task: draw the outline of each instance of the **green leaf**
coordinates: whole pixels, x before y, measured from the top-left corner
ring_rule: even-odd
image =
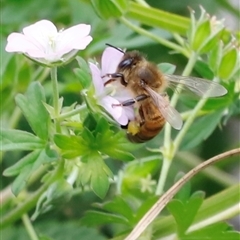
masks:
[[[156,202],[159,198],[159,196],[149,196],[148,199],[143,202],[137,211],[135,221],[136,221],[135,223],[139,222],[141,219],[147,212]]]
[[[209,54],[209,59],[208,61],[210,69],[216,74],[217,74],[217,71],[220,65],[221,59],[222,59],[223,49],[223,42],[221,41],[219,41],[218,44],[215,45],[212,49]]]
[[[219,77],[223,79],[228,79],[232,75],[235,68],[236,64],[239,64],[238,59],[237,61],[239,52],[234,48],[233,48],[225,54],[222,59],[219,68]]]
[[[132,150],[137,147],[134,144],[127,142],[125,135],[124,135],[120,132],[117,134],[110,130],[98,134],[96,140],[99,144],[99,150],[109,156],[113,158],[120,159],[120,160],[129,161],[134,159],[134,156],[129,152]]]
[[[239,240],[240,236],[240,233],[232,230],[233,229],[229,229],[229,225],[228,227],[227,223],[221,222],[220,223],[216,223],[201,229],[190,233],[185,236],[186,237],[180,238],[184,240],[195,239],[199,239],[218,240],[228,240]]]
[[[203,22],[197,28],[194,37],[192,45],[192,49],[196,51],[200,51],[202,47],[202,43],[209,37],[211,33],[211,29],[210,22],[211,21],[207,20]]]
[[[185,203],[187,202],[190,197],[191,189],[191,184],[189,180],[187,183],[185,183],[183,187],[179,190],[175,196],[175,199],[177,199]],[[174,181],[175,183],[182,178],[185,174],[183,172],[179,172],[175,178]]]
[[[28,180],[32,173],[38,169],[41,165],[54,161],[58,158],[54,157],[50,157],[47,155],[45,150],[35,150],[24,157],[17,162],[17,163],[10,167],[5,170],[3,174],[6,176],[11,176],[18,175],[16,179],[14,181],[12,186],[12,190],[15,195],[19,195],[18,194],[25,186]]]
[[[28,150],[43,149],[45,146],[45,142],[36,136],[28,132],[23,131],[19,130],[1,129],[0,140],[1,151],[20,150]]]
[[[81,165],[79,176],[80,180],[83,185],[90,181],[90,185],[92,189],[97,196],[101,198],[104,198],[109,188],[109,182],[108,178],[110,177],[112,178],[113,176],[111,171],[103,161],[102,157],[98,152],[94,151],[93,151],[87,155],[83,156],[84,157],[84,161]]]
[[[47,140],[48,136],[48,130],[49,116],[43,104],[46,100],[45,99],[44,90],[42,86],[41,86],[39,82],[32,82],[29,87],[25,95],[25,96],[21,94],[18,94],[15,99],[17,104],[31,127],[35,134],[44,140]]]
[[[109,224],[115,223],[127,225],[128,223],[127,219],[124,218],[124,217],[113,214],[105,213],[97,211],[88,211],[84,217],[81,220],[82,223],[88,226],[98,226],[102,224],[106,224],[111,223]]]
[[[191,127],[191,128],[187,133],[181,144],[181,149],[190,149],[196,146],[203,141],[208,138],[215,129],[220,122],[221,119],[223,114],[223,109],[216,111],[208,115],[195,120]]]
[[[168,31],[182,34],[186,34],[187,29],[188,30],[190,22],[188,18],[184,17],[174,14],[158,9],[149,6],[145,6],[141,4],[136,3],[132,1],[130,1],[130,5],[129,10],[126,15],[128,17],[138,21],[142,24],[143,24],[147,25],[151,27],[155,27],[167,30]]]
[[[98,174],[93,173],[91,178],[90,185],[90,186],[96,195],[98,196],[102,199],[104,198],[109,188],[110,182],[109,184],[108,176],[102,172],[98,171]]]
[[[62,149],[62,156],[69,159],[84,155],[85,153],[86,155],[89,151],[89,147],[85,144],[87,144],[86,141],[84,141],[82,137],[73,135],[69,136],[64,135],[60,134],[55,134],[54,137],[54,141],[57,146],[61,149]]]
[[[176,66],[172,64],[168,63],[161,63],[156,66],[161,70],[159,71],[163,72],[165,74],[173,74],[175,72]]]
[[[200,193],[194,194],[192,195],[189,200],[185,203],[179,200],[175,199],[172,200],[167,206],[168,209],[174,217],[175,220],[178,226],[178,231],[181,235],[185,233],[192,223],[199,209],[203,202],[204,194]]]
[[[76,59],[80,67],[80,68],[75,69],[74,71],[81,85],[82,89],[88,89],[91,83],[91,76],[90,72],[89,67],[85,60],[79,56],[77,56]]]
[[[14,180],[11,186],[11,189],[14,195],[17,196],[25,187],[30,174],[29,175],[29,170],[30,172],[31,168],[30,166],[26,166],[23,170],[22,168],[21,174],[18,175]]]
[[[111,17],[119,17],[127,10],[128,6],[128,1],[126,0],[91,0],[92,6],[93,4],[94,9],[99,16],[100,17],[104,19],[107,19]]]
[[[125,218],[130,222],[133,222],[134,216],[133,210],[129,205],[122,197],[118,196],[117,196],[111,201],[107,202],[102,205],[101,205],[104,210],[121,215]]]
[[[209,67],[207,63],[203,61],[199,60],[198,60],[195,65],[194,68],[203,78],[208,79],[213,79],[214,75],[212,71]]]

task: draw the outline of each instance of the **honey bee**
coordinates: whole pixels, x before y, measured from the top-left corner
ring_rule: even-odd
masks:
[[[148,61],[146,59],[139,51],[124,51],[121,49],[108,44],[107,45],[115,50],[123,53],[123,56],[118,65],[115,73],[109,73],[105,75],[110,78],[105,84],[105,85],[113,81],[120,80],[121,84],[130,90],[133,94],[133,98],[122,102],[120,106],[138,105],[137,110],[138,109],[135,120],[129,122],[127,128],[127,136],[130,141],[138,143],[147,141],[153,138],[161,131],[167,121],[173,128],[180,130],[182,126],[182,120],[180,115],[177,110],[170,105],[167,94],[164,92],[169,85],[173,83],[174,85],[180,84],[187,88],[196,94],[202,96],[207,93],[207,97],[218,97],[226,94],[227,90],[221,85],[215,82],[195,77],[188,77],[172,75],[166,75],[162,73],[155,64]]]

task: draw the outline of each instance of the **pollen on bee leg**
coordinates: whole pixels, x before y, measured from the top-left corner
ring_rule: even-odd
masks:
[[[127,132],[131,134],[132,135],[136,135],[140,130],[140,126],[139,122],[135,121],[130,121],[128,124]]]

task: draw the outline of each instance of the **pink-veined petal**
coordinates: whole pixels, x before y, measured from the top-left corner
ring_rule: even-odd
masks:
[[[104,89],[104,87],[102,79],[100,75],[100,71],[98,67],[94,64],[90,62],[89,61],[89,66],[91,71],[93,84],[94,84],[96,95],[99,95],[103,93]]]
[[[53,39],[57,36],[58,32],[56,27],[55,26],[51,21],[46,20],[42,20],[37,22],[36,23],[24,28],[23,31],[24,35],[28,37],[34,43],[39,47],[42,46],[44,51],[44,49],[48,49],[50,38],[52,35]]]
[[[101,99],[101,104],[106,110],[119,124],[123,125],[127,125],[128,121],[127,115],[124,113],[123,108],[122,106],[113,106],[113,104],[119,104],[119,101],[110,96],[106,96]]]
[[[30,56],[32,57],[41,58],[45,56],[44,52],[33,42],[29,38],[24,35],[20,33],[12,33],[8,36],[7,40],[8,42],[5,49],[8,52],[19,52],[26,53]]]
[[[129,120],[134,120],[135,119],[135,115],[133,106],[126,106],[128,107],[123,107],[124,113],[124,114],[128,119]]]
[[[104,51],[101,60],[102,72],[102,76],[103,76],[108,73],[115,73],[118,65],[120,62],[124,54],[125,53],[123,53],[112,47],[107,47]]]
[[[61,41],[59,44],[58,48],[65,48],[70,46],[73,49],[83,49],[89,44],[92,39],[92,37],[88,36],[90,32],[91,28],[91,26],[86,24],[78,24],[78,25],[71,27],[61,32],[60,31],[61,37]]]

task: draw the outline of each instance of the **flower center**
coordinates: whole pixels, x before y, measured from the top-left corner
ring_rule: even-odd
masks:
[[[48,37],[48,46],[47,50],[48,54],[50,52],[55,52],[56,50],[57,43],[59,40],[59,34],[57,33],[51,33],[53,34],[49,34]]]

